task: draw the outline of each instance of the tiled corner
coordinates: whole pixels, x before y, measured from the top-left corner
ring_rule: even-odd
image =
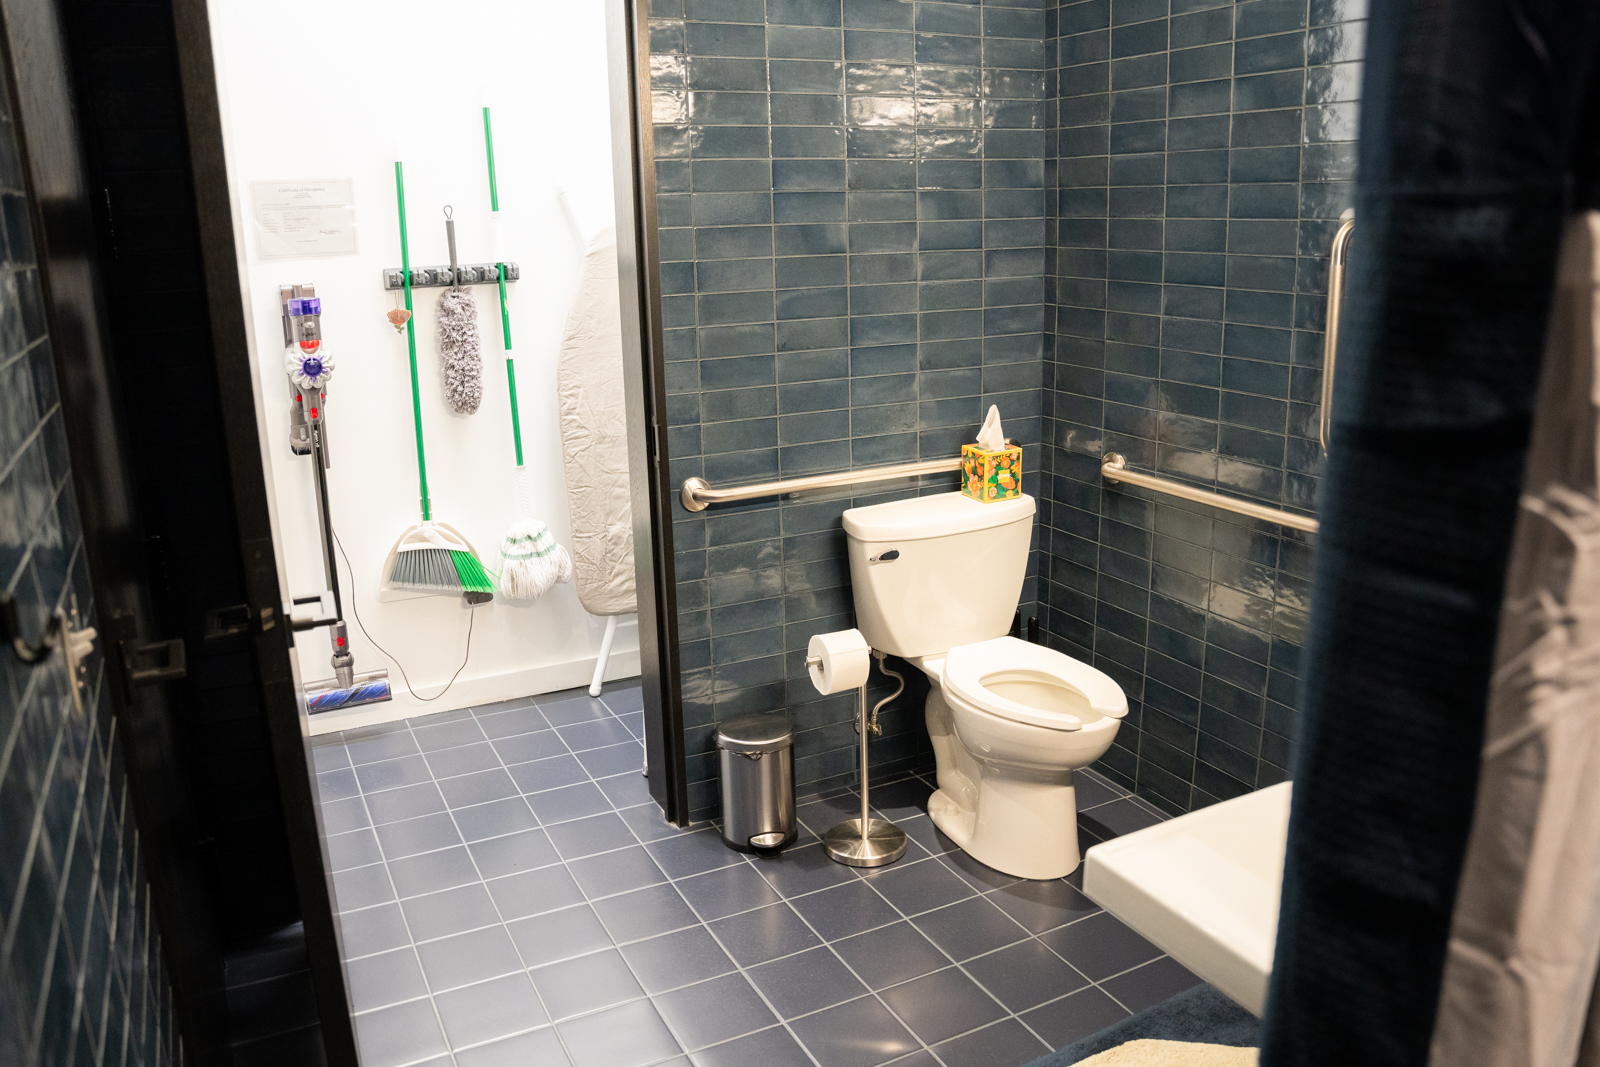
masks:
[[[875,811],[905,827],[912,840],[906,858],[884,869],[863,872],[827,860],[819,836],[860,802],[848,792],[801,798],[801,839],[779,856],[753,857],[725,848],[714,825],[668,826],[642,788],[638,688],[617,686],[597,700],[565,693],[323,738],[313,756],[327,783],[328,855],[349,858],[333,875],[364,1067],[525,1064],[595,1067],[798,1065],[814,1067],[1022,1064],[1194,983],[1197,979],[1082,896],[1072,879],[1024,882],[975,863],[938,832],[925,812],[932,783],[913,775],[877,787]],[[1091,771],[1078,777],[1083,847],[1160,820],[1158,811]],[[482,745],[494,752],[520,792],[488,801],[451,783],[485,773],[474,754]],[[569,762],[609,748],[625,748],[633,758],[620,774],[572,779]],[[420,754],[431,771],[426,783],[385,770]]]

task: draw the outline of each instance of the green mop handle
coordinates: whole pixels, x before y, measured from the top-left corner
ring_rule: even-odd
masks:
[[[406,325],[409,352],[410,372],[420,491],[421,514],[424,523],[431,519],[423,435],[419,380],[407,233],[405,201],[402,163],[396,160],[395,168],[402,260],[402,271],[404,278],[405,307],[408,313]]]
[[[513,431],[518,468],[524,465],[512,343],[505,276],[506,272],[505,262],[496,262],[498,284]],[[482,108],[492,212],[498,222],[499,204],[492,131],[489,107]]]

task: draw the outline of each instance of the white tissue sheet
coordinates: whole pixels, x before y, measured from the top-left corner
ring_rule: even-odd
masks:
[[[1005,437],[1001,425],[1000,416],[997,405],[992,404],[977,435],[976,442],[978,447],[986,451],[996,451],[1005,448]]]
[[[589,614],[607,616],[637,611],[628,459],[627,455],[620,310],[614,230],[608,228],[596,236],[587,249],[566,327],[557,366],[557,392],[571,527],[570,552],[579,600]]]

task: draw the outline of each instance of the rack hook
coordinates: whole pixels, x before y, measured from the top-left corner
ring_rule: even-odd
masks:
[[[13,652],[22,663],[31,665],[39,663],[48,658],[61,629],[62,621],[60,615],[52,615],[46,625],[44,633],[36,644],[30,645],[23,636],[17,605],[13,597],[8,594],[0,598],[0,637],[10,644]]]

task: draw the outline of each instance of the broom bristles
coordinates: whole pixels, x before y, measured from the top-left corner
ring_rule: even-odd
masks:
[[[397,552],[389,580],[390,587],[432,593],[455,594],[492,594],[495,588],[493,579],[478,560],[470,552],[429,547]]]

